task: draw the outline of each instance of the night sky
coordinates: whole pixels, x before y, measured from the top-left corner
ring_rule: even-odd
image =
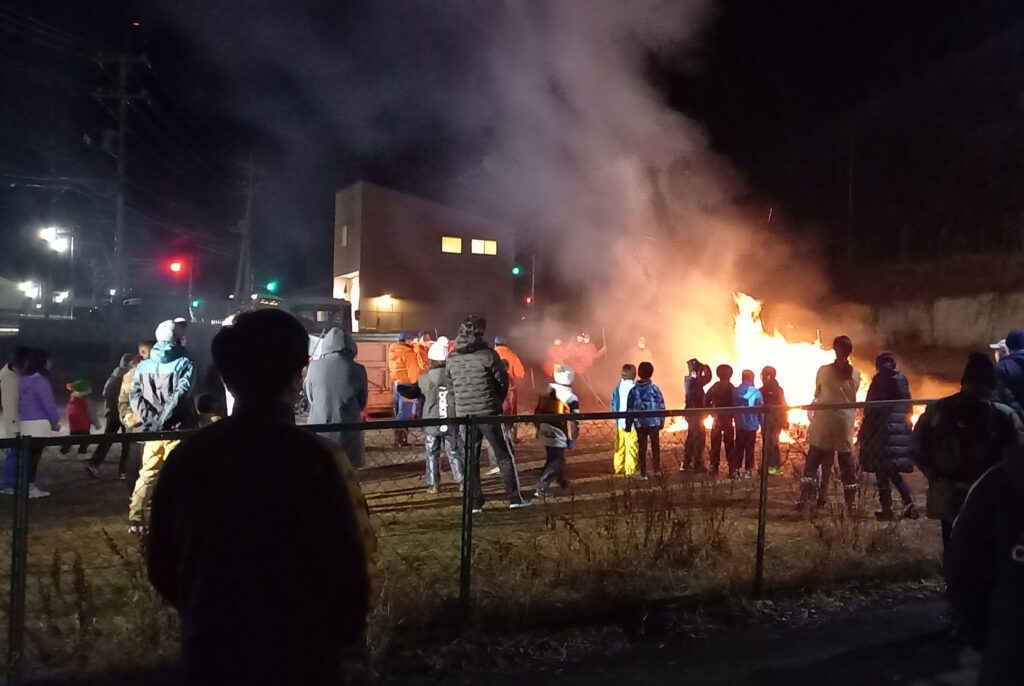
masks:
[[[422,3],[388,3],[369,10],[363,3],[318,0],[288,3],[288,22],[253,20],[280,12],[280,2],[171,0],[137,3],[3,0],[0,4],[0,90],[0,217],[6,246],[0,258],[2,275],[23,279],[42,268],[45,257],[32,233],[41,224],[56,222],[76,227],[81,261],[101,276],[109,269],[114,161],[102,149],[103,128],[115,128],[114,118],[90,93],[114,87],[110,74],[88,58],[102,52],[146,53],[153,68],[136,67],[130,86],[150,93],[151,103],[134,105],[131,116],[129,207],[132,257],[146,259],[195,252],[201,256],[200,290],[227,293],[231,287],[247,160],[251,154],[259,171],[256,195],[256,279],[281,278],[286,290],[328,282],[334,191],[360,177],[443,201],[451,182],[485,157],[492,135],[485,117],[443,116],[459,107],[459,89],[475,80],[472,40]],[[834,263],[931,259],[957,253],[1018,249],[1024,244],[1024,7],[1015,2],[823,2],[819,0],[735,1],[714,3],[699,39],[678,50],[650,56],[648,78],[665,100],[705,128],[713,149],[730,161],[747,186],[753,206],[772,206],[794,234],[824,242]],[[400,26],[405,6],[421,25],[418,32]]]

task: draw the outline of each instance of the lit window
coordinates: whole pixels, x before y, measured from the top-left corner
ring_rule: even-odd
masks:
[[[497,255],[497,242],[493,240],[472,239],[471,250],[473,254],[490,255]]]
[[[444,253],[451,253],[458,254],[462,253],[462,237],[442,236],[441,251]]]
[[[340,243],[342,247],[347,247],[349,244],[349,229],[348,225],[342,225],[340,232]]]

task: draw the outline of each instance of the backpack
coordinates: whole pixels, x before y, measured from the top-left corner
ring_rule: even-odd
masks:
[[[1003,427],[996,427],[995,417],[999,411],[991,400],[969,399],[956,397],[943,404],[935,420],[929,446],[927,446],[929,470],[934,476],[945,480],[973,482],[1002,457],[1004,437],[996,433]]]

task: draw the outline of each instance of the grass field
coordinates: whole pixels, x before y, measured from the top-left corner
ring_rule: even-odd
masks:
[[[570,453],[571,493],[514,512],[505,508],[496,476],[484,479],[489,505],[474,519],[473,598],[476,625],[483,631],[506,633],[558,623],[592,621],[636,602],[697,595],[748,596],[753,582],[757,511],[757,481],[700,480],[676,471],[685,433],[663,435],[664,478],[641,482],[611,475],[611,424],[586,424],[579,447]],[[110,459],[98,481],[87,480],[82,463],[47,449],[38,482],[54,496],[30,504],[29,569],[27,609],[28,675],[55,675],[107,670],[171,660],[176,652],[176,618],[153,593],[146,580],[137,539],[126,532],[127,488]],[[418,435],[411,437],[415,447],[394,449],[392,431],[374,431],[367,434],[369,467],[362,472],[363,485],[378,533],[383,584],[368,639],[373,655],[386,656],[403,645],[442,640],[460,629],[457,610],[461,498],[443,470],[444,489],[438,496],[425,493]],[[860,491],[862,516],[848,516],[838,504],[811,517],[795,512],[796,472],[802,465],[802,451],[794,445],[785,462],[786,475],[770,480],[765,584],[776,592],[810,592],[847,579],[909,579],[935,575],[939,548],[938,527],[926,520],[878,523],[870,516],[876,507],[873,483]],[[543,461],[541,448],[526,438],[518,450],[523,489],[533,486]],[[10,498],[0,502],[4,530],[0,574],[9,582]],[[916,474],[911,478],[919,503],[923,501],[923,481]],[[0,601],[6,615],[7,592]]]

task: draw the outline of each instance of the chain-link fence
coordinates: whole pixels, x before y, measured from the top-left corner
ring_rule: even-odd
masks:
[[[915,518],[926,487],[920,474],[900,474],[909,436],[886,421],[881,430],[861,431],[865,412],[887,419],[899,402],[818,406],[815,412],[853,415],[862,443],[838,454],[810,447],[806,409],[753,408],[628,414],[579,414],[577,438],[566,451],[564,472],[559,472],[540,425],[561,425],[567,417],[474,418],[447,421],[460,435],[447,444],[432,435],[440,421],[388,422],[309,428],[320,433],[359,432],[365,450],[359,477],[377,534],[382,585],[371,622],[370,647],[380,650],[398,635],[457,631],[466,622],[524,626],[569,612],[582,617],[629,603],[701,593],[762,593],[786,587],[810,587],[846,577],[894,578],[933,573],[940,545],[932,522]],[[25,453],[43,447],[37,485],[53,494],[30,499],[26,460],[18,460],[15,490],[0,503],[11,530],[1,572],[9,581],[6,669],[12,685],[24,677],[127,668],[173,660],[177,653],[177,617],[149,586],[139,537],[128,532],[127,506],[132,474],[121,477],[121,450],[140,451],[142,441],[185,437],[181,434],[132,434],[120,436],[102,463],[95,460],[102,435],[0,441],[0,448]],[[531,507],[511,508],[501,448],[476,447],[479,434],[511,443],[518,489]],[[881,507],[875,481],[862,464],[891,486],[893,506]],[[483,508],[475,488],[461,489],[461,479],[480,479]],[[436,471],[426,468],[427,444],[439,454]],[[663,428],[625,431],[636,420]],[[769,430],[743,431],[766,422]]]

